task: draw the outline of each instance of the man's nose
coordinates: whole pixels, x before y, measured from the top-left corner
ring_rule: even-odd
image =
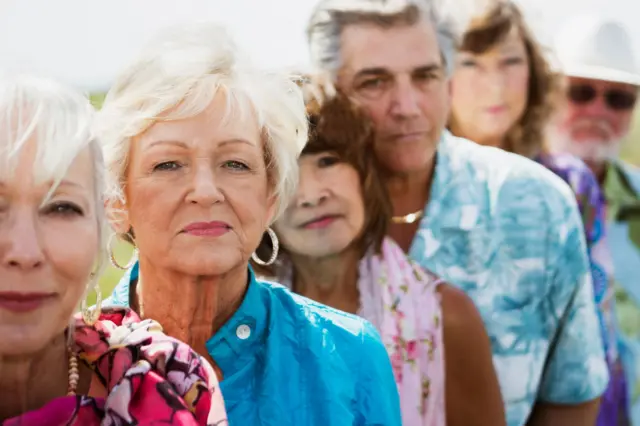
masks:
[[[419,101],[420,97],[420,92],[412,83],[410,79],[399,79],[392,93],[392,114],[402,118],[412,118],[418,116],[420,113],[420,105]]]

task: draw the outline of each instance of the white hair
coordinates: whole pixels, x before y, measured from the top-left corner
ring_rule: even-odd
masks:
[[[168,28],[151,41],[138,57],[117,79],[106,97],[98,118],[100,137],[109,174],[112,199],[124,200],[123,190],[131,140],[145,131],[159,118],[172,120],[192,117],[204,111],[211,103],[218,92],[227,96],[227,118],[233,111],[242,116],[250,112],[255,113],[264,139],[269,179],[274,194],[277,198],[277,211],[273,221],[283,212],[296,189],[298,177],[297,159],[306,142],[308,125],[301,91],[293,77],[283,73],[264,71],[249,65],[225,29],[217,24],[201,23]]]
[[[35,183],[52,182],[51,194],[67,173],[70,166],[80,153],[89,148],[93,162],[95,203],[99,242],[98,250],[100,254],[97,260],[97,268],[87,287],[87,291],[93,290],[96,284],[106,260],[105,244],[108,227],[104,207],[105,169],[101,149],[94,136],[93,129],[94,109],[85,95],[55,81],[37,76],[23,74],[21,75],[0,75],[0,179],[6,179],[16,172],[21,154],[28,143],[36,143],[35,159],[32,168]]]
[[[450,77],[453,71],[456,52],[460,36],[471,16],[466,7],[473,5],[469,0],[460,5],[460,0],[453,1],[439,0],[320,0],[312,14],[307,27],[307,35],[312,65],[320,70],[328,73],[335,79],[342,65],[341,52],[341,34],[348,25],[369,24],[385,28],[401,25],[412,25],[424,20],[432,24],[436,31],[438,43],[447,73]]]

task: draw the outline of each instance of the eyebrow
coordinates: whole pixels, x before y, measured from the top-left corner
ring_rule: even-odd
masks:
[[[181,141],[167,140],[159,140],[151,143],[146,147],[146,151],[156,146],[163,145],[178,146],[182,148],[188,149],[189,145],[186,143]],[[232,144],[240,143],[249,145],[254,146],[252,142],[242,138],[232,138],[230,139],[223,140],[219,142],[219,146],[222,146]]]
[[[233,138],[231,139],[224,140],[219,143],[220,147],[221,146],[232,144],[237,144],[237,143],[250,145],[251,146],[255,146],[255,144],[248,140],[241,138]]]
[[[356,73],[355,77],[361,77],[382,75],[387,74],[387,75],[392,74],[387,68],[381,67],[373,67],[369,68],[365,68],[361,70]],[[439,70],[443,68],[443,64],[433,63],[419,66],[411,69],[410,73],[421,72],[430,72]]]
[[[181,141],[165,140],[158,140],[151,143],[147,146],[145,150],[148,150],[156,146],[164,145],[179,146],[183,148],[188,148],[187,144]]]

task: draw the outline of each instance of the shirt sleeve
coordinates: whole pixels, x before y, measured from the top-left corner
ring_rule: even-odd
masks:
[[[548,316],[551,330],[555,330],[542,379],[539,394],[539,399],[546,402],[561,404],[578,404],[595,399],[602,395],[608,383],[609,378],[594,297],[591,271],[582,220],[573,194],[560,191],[556,193],[547,193],[551,227],[549,235],[549,273],[550,285],[546,303],[549,308]]]
[[[398,389],[396,385],[390,360],[387,352],[376,329],[370,323],[365,322],[361,351],[360,376],[358,387],[359,414],[360,418],[357,424],[364,426],[402,426]]]

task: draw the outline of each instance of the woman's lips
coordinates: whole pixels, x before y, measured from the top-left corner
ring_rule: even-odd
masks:
[[[55,298],[55,294],[51,293],[28,293],[6,292],[0,292],[0,309],[4,309],[18,313],[26,313],[35,310]]]
[[[206,236],[215,237],[220,236],[228,232],[231,228],[231,226],[224,222],[218,221],[213,221],[211,222],[196,222],[191,224],[184,228],[183,232],[191,235],[198,236]]]
[[[303,227],[306,229],[322,229],[327,227],[333,223],[334,221],[338,219],[338,216],[323,216],[318,218],[311,221],[305,223]]]

